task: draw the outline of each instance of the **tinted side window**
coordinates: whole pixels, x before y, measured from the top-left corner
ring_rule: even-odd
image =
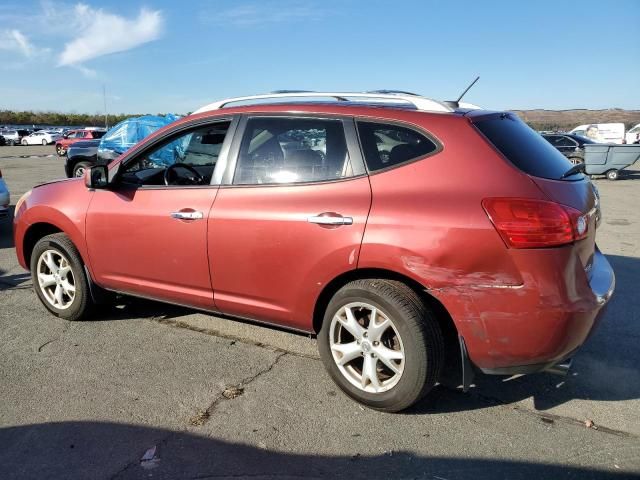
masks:
[[[501,114],[485,119],[481,119],[474,124],[504,156],[519,169],[528,174],[542,178],[555,179],[560,179],[564,173],[572,167],[571,162],[539,134],[530,128],[513,114]]]
[[[556,146],[563,147],[573,147],[577,146],[577,143],[568,137],[560,136],[556,142],[555,143]]]
[[[416,159],[436,151],[438,147],[432,140],[414,130],[396,125],[368,122],[358,122],[358,131],[366,163],[369,171],[374,171],[393,166]]]
[[[352,176],[342,120],[334,120],[299,118],[250,118],[247,123],[241,146],[234,178],[234,184],[275,184],[309,182],[333,180]]]

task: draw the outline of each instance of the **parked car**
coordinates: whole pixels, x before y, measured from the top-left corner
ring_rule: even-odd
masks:
[[[6,141],[4,137],[3,135],[2,137],[2,133],[0,130],[0,146],[4,146],[6,145]]]
[[[87,168],[96,164],[107,165],[138,142],[163,126],[175,121],[177,117],[171,114],[163,116],[145,116],[129,118],[117,124],[101,136],[100,140],[88,140],[72,144],[67,153],[67,158],[65,162],[65,172],[68,177],[82,177]]]
[[[64,156],[66,153],[70,145],[76,142],[83,140],[100,139],[106,132],[106,130],[92,129],[84,129],[80,130],[72,130],[62,135],[62,137],[55,142],[56,153],[60,156]]]
[[[0,132],[0,134],[5,138],[6,144],[12,146],[21,144],[22,139],[30,134],[29,130],[23,129],[7,129],[9,130],[4,130]]]
[[[623,144],[625,137],[625,125],[622,123],[601,123],[599,124],[590,124],[580,125],[571,130],[569,133],[589,138],[594,141],[600,143],[612,143]]]
[[[34,132],[29,135],[22,138],[20,143],[23,145],[46,145],[54,143],[61,138],[61,135],[55,132],[51,132],[43,130],[39,130]]]
[[[75,177],[80,177],[84,176],[86,170],[90,167],[98,164],[98,158],[97,153],[100,140],[95,138],[94,140],[85,140],[74,143],[70,145],[67,151],[65,162],[65,173],[68,178]],[[100,157],[106,161],[100,162],[105,165],[109,163],[104,157]]]
[[[465,390],[470,386],[473,372],[513,375],[547,370],[566,371],[571,358],[596,326],[614,289],[614,271],[595,244],[600,212],[594,185],[575,166],[513,113],[463,109],[423,97],[397,94],[307,93],[295,92],[225,100],[208,105],[150,135],[107,166],[92,166],[82,179],[52,182],[35,187],[16,203],[15,244],[19,264],[30,271],[37,297],[52,314],[70,320],[89,318],[93,304],[109,300],[109,292],[134,295],[316,334],[321,357],[333,381],[349,396],[376,410],[399,411],[415,403],[453,368]],[[315,104],[304,97],[336,99]],[[283,148],[295,140],[300,148]],[[386,138],[393,139],[392,149],[384,145]],[[323,144],[321,152],[309,147]]]
[[[2,176],[2,173],[0,169],[0,221],[4,219],[8,218],[9,214],[10,194],[6,184]]]
[[[610,180],[617,180],[624,169],[636,163],[640,158],[640,145],[617,145],[611,144],[607,145],[597,144],[585,145],[585,154],[584,158],[585,168],[585,173],[592,175],[605,175]]]
[[[546,133],[541,136],[557,149],[573,163],[573,165],[584,162],[584,145],[589,144],[594,144],[598,143],[588,138],[573,134],[557,133]]]

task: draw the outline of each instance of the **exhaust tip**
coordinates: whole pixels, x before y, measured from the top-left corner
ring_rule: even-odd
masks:
[[[568,359],[556,364],[549,367],[544,371],[557,375],[566,376],[569,372],[572,365],[572,359]]]

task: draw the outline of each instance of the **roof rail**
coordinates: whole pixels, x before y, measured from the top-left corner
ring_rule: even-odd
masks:
[[[322,92],[300,91],[287,91],[281,92],[224,99],[204,106],[193,112],[195,114],[213,110],[221,109],[232,103],[249,102],[257,100],[297,98],[301,99],[308,98],[330,98],[337,101],[351,101],[352,99],[365,100],[372,100],[384,103],[394,103],[402,102],[407,103],[413,106],[418,110],[436,112],[453,112],[454,109],[442,102],[416,95],[403,92],[402,93],[356,92]]]

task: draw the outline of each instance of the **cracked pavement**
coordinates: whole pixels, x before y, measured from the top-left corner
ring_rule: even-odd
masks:
[[[30,277],[17,265],[8,224],[0,225],[0,478],[192,479],[405,478],[438,479],[499,478],[629,478],[640,475],[640,323],[640,298],[636,293],[640,269],[640,192],[640,171],[630,179],[613,182],[598,180],[605,216],[598,236],[601,249],[609,256],[617,275],[617,292],[600,327],[576,357],[574,375],[565,378],[542,374],[510,379],[480,376],[468,394],[438,386],[429,397],[405,414],[384,414],[365,409],[344,396],[325,373],[312,338],[198,313],[188,309],[129,298],[116,308],[104,308],[94,321],[70,323],[48,315],[32,291]],[[8,158],[10,147],[0,148],[0,167],[12,193],[12,204],[33,184],[62,175],[62,160],[55,158]],[[42,147],[15,147],[24,153],[41,154]]]

